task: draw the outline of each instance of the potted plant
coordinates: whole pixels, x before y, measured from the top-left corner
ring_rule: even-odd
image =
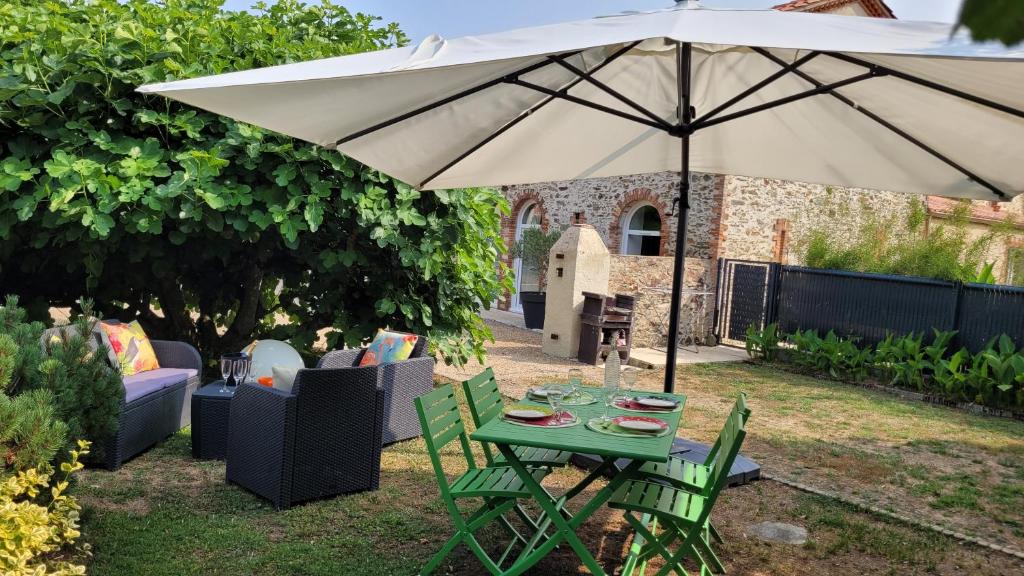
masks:
[[[526,328],[541,329],[544,325],[546,295],[545,292],[547,271],[550,251],[561,235],[561,230],[556,230],[546,233],[538,228],[531,228],[523,231],[520,239],[516,242],[511,251],[513,256],[521,259],[523,269],[532,268],[538,270],[538,291],[519,291],[519,297],[522,307]]]

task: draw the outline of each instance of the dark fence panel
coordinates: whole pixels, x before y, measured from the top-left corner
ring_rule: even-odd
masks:
[[[842,336],[859,336],[863,343],[874,344],[883,339],[888,331],[903,335],[912,332],[930,332],[933,327],[948,331],[954,326],[956,309],[956,288],[952,283],[916,278],[815,269],[791,266],[783,266],[779,288],[778,321],[780,329],[785,332],[812,329],[824,334],[831,330]]]
[[[723,339],[744,341],[746,327],[752,324],[760,326],[776,322],[782,332],[813,329],[823,335],[830,330],[844,336],[858,336],[863,343],[876,344],[889,332],[901,335],[924,332],[928,338],[933,328],[958,331],[956,346],[964,345],[972,352],[977,352],[992,338],[1004,333],[1012,337],[1018,346],[1024,346],[1024,288],[1018,287],[971,284],[967,285],[923,278],[817,269],[762,262],[724,260],[720,265],[716,317],[717,334]]]
[[[719,274],[719,292],[716,302],[716,333],[721,337],[732,340],[744,341],[746,329],[752,324],[762,328],[768,323],[774,321],[774,295],[779,264],[747,261],[728,260],[721,266]]]
[[[1024,346],[1024,288],[1020,287],[969,284],[962,287],[958,327],[958,340],[972,352],[977,352],[993,337],[1005,333],[1013,338],[1018,347]]]

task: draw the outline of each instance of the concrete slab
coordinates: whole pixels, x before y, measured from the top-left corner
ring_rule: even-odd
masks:
[[[691,349],[680,349],[676,361],[677,366],[685,364],[728,362],[738,362],[745,361],[748,357],[745,350],[724,346],[698,347],[696,352]],[[647,369],[663,369],[666,365],[666,353],[665,349],[649,348],[639,348],[631,351],[629,365]]]
[[[525,325],[523,315],[519,313],[495,309],[481,310],[479,314],[482,319],[518,328],[525,330],[529,330]],[[530,330],[534,332],[541,333],[541,330]]]
[[[800,526],[777,522],[761,522],[747,528],[746,532],[763,541],[774,543],[778,543],[792,545],[802,545],[806,543],[808,535],[807,530]]]

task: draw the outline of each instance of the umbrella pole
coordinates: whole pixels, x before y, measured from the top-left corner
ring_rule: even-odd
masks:
[[[681,301],[685,267],[687,219],[689,207],[690,175],[690,134],[689,125],[692,120],[690,97],[691,63],[692,49],[690,43],[677,43],[677,77],[678,81],[679,133],[681,148],[680,188],[676,213],[678,217],[674,258],[668,342],[664,386],[665,392],[673,392],[675,384],[676,361],[678,349],[678,329],[681,316]]]

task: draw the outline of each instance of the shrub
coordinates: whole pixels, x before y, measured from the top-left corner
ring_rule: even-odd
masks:
[[[0,392],[0,473],[0,479],[10,473],[39,467],[52,461],[59,450],[65,447],[68,437],[68,426],[56,416],[53,394],[48,390],[36,389],[11,398]]]
[[[984,261],[990,246],[1007,231],[1003,226],[996,227],[989,233],[973,238],[969,231],[969,203],[962,203],[946,222],[928,230],[923,229],[926,216],[921,203],[915,203],[906,220],[902,223],[896,217],[882,218],[865,211],[861,214],[864,224],[850,241],[837,237],[834,227],[824,227],[810,231],[803,240],[805,266],[817,268],[928,277],[952,281],[994,283],[993,264]]]
[[[792,357],[795,363],[807,369],[819,372],[825,372],[834,378],[849,378],[857,381],[865,378],[872,359],[871,349],[858,349],[854,339],[842,338],[830,330],[823,339],[813,330],[798,331],[788,336],[795,349]]]
[[[72,475],[82,468],[79,458],[88,454],[89,442],[79,440],[77,450],[71,450],[69,460],[61,464],[63,479],[55,480],[52,466],[46,464],[18,472],[0,484],[0,558],[0,573],[13,576],[68,576],[85,574],[85,567],[74,563],[67,558],[79,536],[79,517],[80,507],[75,498],[66,494]]]
[[[18,390],[33,388],[38,376],[37,368],[43,355],[40,341],[44,328],[40,322],[26,322],[26,311],[19,306],[19,298],[15,295],[8,295],[5,299],[4,305],[0,307],[0,392],[15,394]]]
[[[9,433],[16,434],[11,441],[19,445],[29,443],[28,439],[18,434],[18,430],[38,429],[52,431],[41,436],[28,453],[43,453],[61,448],[66,438],[82,438],[95,443],[96,449],[91,451],[93,458],[103,458],[106,439],[116,433],[123,388],[120,376],[109,364],[105,347],[96,347],[90,335],[95,323],[91,301],[81,300],[82,314],[70,325],[61,328],[57,334],[42,343],[42,326],[37,323],[28,324],[23,321],[26,315],[18,306],[17,298],[9,298],[0,310],[0,317],[7,320],[0,326],[8,334],[0,334],[0,373],[8,365],[17,364],[18,368],[12,373],[21,380],[18,386],[12,386],[0,378],[0,388],[15,391],[8,409],[21,415],[18,426]],[[56,430],[42,423],[57,419],[61,421],[60,443],[51,446],[51,441],[58,435]],[[46,403],[52,411],[51,417],[44,417],[43,396],[33,395],[31,400],[21,398],[34,391],[45,392]],[[14,334],[21,343],[11,346]]]
[[[551,249],[561,236],[561,230],[553,230],[547,233],[537,228],[528,228],[523,230],[521,238],[511,247],[510,252],[513,256],[522,259],[523,266],[535,269],[539,272],[540,283],[538,291],[543,291],[546,283],[546,276]]]
[[[96,321],[90,318],[90,307],[87,302],[83,307],[87,311],[71,325],[61,329],[59,340],[53,339],[46,343],[46,357],[37,368],[40,374],[38,386],[54,393],[56,411],[67,424],[70,438],[83,438],[93,442],[92,459],[102,459],[105,455],[105,440],[117,433],[118,419],[123,392],[123,386],[120,374],[110,367],[105,348],[94,350],[90,335]]]
[[[773,362],[777,359],[780,340],[778,330],[777,324],[772,323],[759,330],[753,323],[746,330],[745,345],[747,353],[750,357],[762,360],[768,362]]]
[[[459,362],[482,354],[491,333],[476,312],[511,286],[511,278],[497,262],[503,249],[499,218],[507,206],[499,192],[487,188],[423,193],[323,146],[302,142],[157,96],[137,93],[138,85],[375,50],[406,42],[398,27],[334,4],[288,0],[260,4],[250,11],[224,11],[223,0],[99,0],[64,2],[0,1],[0,270],[0,292],[33,296],[32,309],[71,305],[80,294],[89,294],[101,308],[123,320],[138,318],[151,337],[193,342],[208,359],[262,337],[286,340],[307,350],[325,329],[328,347],[363,343],[382,325],[427,335],[446,359]]]

